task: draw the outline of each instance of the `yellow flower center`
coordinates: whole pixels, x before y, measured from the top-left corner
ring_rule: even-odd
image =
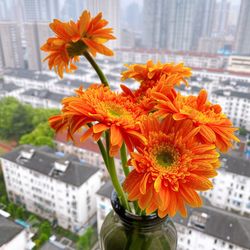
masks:
[[[158,143],[152,141],[153,148],[152,146],[152,148],[151,155],[154,160],[152,161],[155,163],[155,167],[160,170],[166,172],[177,170],[176,167],[180,157],[179,158],[179,153],[177,149],[171,144],[166,140],[165,142],[163,138],[163,141],[159,141],[158,139]]]
[[[156,157],[158,164],[164,167],[168,167],[172,165],[174,161],[174,158],[171,152],[167,151],[162,151],[164,152],[159,152]]]
[[[118,119],[120,119],[128,121],[134,121],[134,119],[131,113],[124,107],[116,103],[112,103],[102,102],[101,104],[100,102],[98,106],[107,114],[109,118],[117,120]]]
[[[123,111],[121,107],[109,107],[111,108],[107,109],[108,113],[111,117],[118,118],[119,118],[124,115],[124,109]]]

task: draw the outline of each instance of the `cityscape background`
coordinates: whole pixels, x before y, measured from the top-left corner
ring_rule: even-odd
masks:
[[[228,250],[250,250],[250,0],[84,0],[0,0],[0,168],[0,250],[33,249],[51,250],[58,249],[99,249],[98,237],[103,220],[111,209],[110,200],[112,187],[96,144],[90,140],[80,143],[80,134],[75,134],[75,142],[68,142],[64,133],[55,133],[50,129],[47,121],[48,117],[59,112],[61,99],[74,93],[74,89],[82,85],[86,87],[93,83],[98,82],[98,78],[89,64],[83,58],[78,64],[78,70],[73,74],[66,74],[62,80],[41,61],[46,55],[39,49],[52,34],[48,24],[55,18],[67,21],[71,19],[76,20],[85,8],[94,15],[101,11],[105,19],[109,21],[109,27],[113,27],[116,40],[108,42],[107,46],[114,50],[115,55],[109,58],[99,55],[96,60],[107,76],[113,89],[119,91],[120,75],[126,63],[144,63],[148,60],[177,63],[182,62],[194,70],[188,87],[181,86],[177,89],[184,95],[197,95],[203,87],[208,91],[210,101],[221,105],[225,113],[239,129],[237,136],[241,139],[227,155],[221,154],[221,165],[218,176],[213,180],[214,188],[208,192],[202,193],[205,205],[199,209],[189,209],[188,218],[182,218],[177,215],[173,219],[178,232],[178,250]],[[124,82],[132,89],[138,86],[133,80]],[[117,158],[118,174],[122,174],[120,158]]]

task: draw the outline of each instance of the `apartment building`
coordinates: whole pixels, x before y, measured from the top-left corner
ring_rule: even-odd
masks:
[[[83,131],[74,134],[73,137],[74,141],[68,141],[67,139],[66,132],[62,131],[61,131],[57,133],[54,141],[56,145],[57,150],[66,153],[64,154],[69,154],[77,156],[79,159],[87,163],[98,167],[102,172],[104,177],[107,177],[108,175],[104,162],[97,144],[92,138],[90,138],[83,142],[80,141],[81,135],[85,132]],[[115,159],[115,163],[117,171],[118,176],[124,176],[121,161],[118,155]]]
[[[175,52],[163,50],[151,49],[138,49],[120,48],[122,49],[117,49],[113,60],[117,61],[121,61],[125,63],[129,62],[136,63],[146,63],[146,61],[151,60],[155,62],[159,61],[166,62],[173,62],[177,63],[184,62],[187,66],[191,67],[200,68],[204,68],[202,69],[209,68],[214,69],[223,68],[224,63],[225,59],[221,56],[216,54],[212,54],[195,52]]]
[[[250,56],[246,56],[234,55],[235,56],[230,56],[228,62],[228,70],[239,72],[244,72],[249,73],[250,71]]]
[[[220,89],[213,92],[210,98],[212,102],[220,104],[223,110],[231,120],[233,122],[234,126],[240,127],[244,127],[248,130],[250,130],[250,92],[246,93],[228,89]]]
[[[21,87],[26,90],[31,88],[40,89],[49,89],[50,85],[57,80],[56,78],[47,74],[41,73],[37,71],[20,69],[7,69],[4,71],[3,78],[5,83],[13,83],[20,87]]]
[[[17,98],[18,98],[20,93],[22,92],[22,88],[19,87],[13,83],[5,84],[3,80],[0,79],[0,99],[4,97],[11,96]]]
[[[177,250],[242,250],[246,250],[250,248],[250,219],[213,207],[205,198],[203,208],[188,208],[188,215],[185,219],[177,214],[173,219],[178,233],[178,243]],[[110,201],[110,199],[113,188],[110,182],[102,186],[97,193],[97,217],[98,233],[100,231],[102,224],[107,214],[111,211],[112,207]]]
[[[22,102],[28,104],[29,104],[34,107],[38,107],[47,109],[52,108],[56,108],[60,109],[61,107],[61,101],[66,95],[61,94],[52,92],[45,89],[32,89],[34,88],[21,92],[23,93],[19,93],[18,99]]]
[[[218,174],[215,179],[213,179],[214,188],[208,191],[203,193],[203,196],[207,198],[211,203],[214,206],[231,211],[250,217],[250,161],[236,156],[228,155],[222,155],[221,166],[218,170]]]
[[[88,164],[80,162],[76,157],[68,156],[46,147],[36,147],[27,145],[23,145],[6,154],[1,157],[1,163],[6,187],[9,199],[17,204],[24,206],[28,210],[57,224],[64,228],[76,233],[93,220],[96,212],[96,201],[94,195],[101,185],[101,171],[97,168]]]

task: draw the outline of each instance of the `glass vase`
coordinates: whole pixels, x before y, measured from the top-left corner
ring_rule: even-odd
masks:
[[[152,214],[147,216],[140,216],[132,214],[124,210],[124,209],[120,204],[116,193],[112,192],[111,202],[113,209],[106,217],[102,226],[100,234],[100,242],[102,250],[175,250],[177,245],[177,232],[175,227],[171,219],[167,216],[164,218],[159,218],[156,214]]]

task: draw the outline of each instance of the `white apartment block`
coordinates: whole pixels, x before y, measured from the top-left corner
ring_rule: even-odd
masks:
[[[153,49],[136,49],[122,48],[120,49],[116,49],[115,55],[111,60],[113,59],[119,62],[130,63],[145,63],[149,60],[153,60],[155,63],[160,60],[162,62],[173,62],[177,63],[184,62],[186,66],[197,68],[209,68],[214,69],[223,68],[224,62],[225,59],[221,56],[216,54],[212,54],[195,52],[173,52],[161,50]]]
[[[19,87],[13,83],[11,83],[5,84],[2,79],[2,82],[0,79],[0,99],[8,96],[13,96],[11,97],[19,98],[19,94],[23,91],[22,88]]]
[[[250,217],[250,161],[235,156],[227,155],[222,155],[221,166],[218,170],[218,175],[213,179],[214,187],[210,190],[203,193],[203,196],[207,198],[211,203],[214,206],[231,211]]]
[[[28,70],[20,69],[7,69],[4,71],[3,78],[5,83],[13,83],[22,88],[26,90],[31,88],[40,89],[49,89],[51,84],[53,84],[56,80],[57,82],[57,78],[51,76],[37,71]]]
[[[233,55],[235,56],[230,56],[228,61],[228,65],[227,69],[233,71],[240,72],[244,72],[249,73],[250,71],[250,56],[245,56]]]
[[[25,228],[16,223],[9,219],[4,217],[5,216],[0,215],[0,250],[17,250],[17,246],[18,246],[18,250],[25,250],[29,249],[28,247],[29,241],[28,237],[28,233]]]
[[[188,217],[184,218],[178,215],[173,218],[174,223],[176,227],[178,235],[178,243],[177,250],[245,250],[250,249],[250,219],[228,212],[222,210],[211,206],[207,200],[204,200],[205,204],[202,208],[195,209],[189,208],[188,211]],[[98,233],[100,231],[102,224],[106,216],[112,209],[110,199],[113,188],[110,181],[103,186],[99,190],[96,197],[97,201],[97,217]]]
[[[80,139],[81,135],[85,132],[81,132],[73,134],[74,141],[67,141],[66,136],[66,132],[61,131],[57,133],[54,141],[56,145],[56,149],[67,154],[75,155],[78,158],[84,162],[96,166],[102,171],[103,175],[103,176],[107,177],[108,173],[101,154],[97,144],[92,138],[87,139],[85,142],[81,142]],[[120,158],[115,158],[115,163],[117,171],[118,176],[124,176],[124,175]]]
[[[111,182],[109,181],[108,181],[100,188],[96,194],[97,210],[97,232],[100,233],[101,227],[104,221],[107,214],[112,210],[111,199],[111,195],[114,188],[113,187]]]
[[[250,130],[250,82],[245,80],[227,79],[224,80],[213,77],[194,75],[189,80],[189,86],[180,85],[177,89],[179,91],[184,95],[198,95],[201,89],[206,89],[208,93],[208,100],[213,103],[217,103],[222,107],[222,111],[228,116],[236,127],[244,127],[248,130]]]
[[[101,171],[97,168],[81,162],[73,156],[66,156],[47,147],[42,147],[38,148],[33,146],[23,145],[2,156],[1,163],[6,187],[9,199],[17,204],[24,206],[27,210],[56,223],[62,227],[76,233],[83,229],[88,224],[93,222],[96,211],[96,201],[94,195],[101,185]]]
[[[25,91],[24,91],[21,93],[19,93],[18,99],[22,102],[30,105],[36,108],[42,108],[49,109],[56,108],[60,109],[62,107],[61,102],[64,97],[66,97],[66,95],[61,94],[52,92],[45,89],[29,89]]]
[[[246,93],[244,92],[240,92],[224,88],[225,89],[221,89],[214,91],[210,97],[210,99],[213,103],[217,103],[221,105],[222,108],[224,113],[230,118],[234,125],[235,126],[240,127],[244,127],[248,130],[250,130],[250,92]]]

